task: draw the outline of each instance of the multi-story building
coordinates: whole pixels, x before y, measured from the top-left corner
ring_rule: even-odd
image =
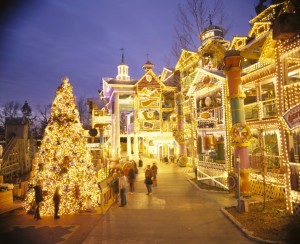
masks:
[[[237,164],[234,154],[234,149],[232,125],[232,115],[230,99],[228,92],[228,78],[222,67],[223,59],[227,50],[237,50],[241,58],[239,66],[242,92],[240,102],[243,109],[245,122],[251,133],[250,141],[246,143],[249,156],[251,192],[262,194],[263,190],[263,181],[265,177],[267,184],[267,197],[288,199],[288,210],[299,212],[299,158],[299,134],[298,127],[299,93],[298,89],[299,73],[299,24],[299,6],[293,5],[289,0],[281,3],[272,5],[264,10],[250,21],[251,28],[247,36],[235,36],[229,47],[228,42],[222,40],[222,31],[217,27],[209,27],[201,33],[202,44],[197,53],[184,51],[176,67],[181,70],[181,81],[183,89],[186,89],[186,116],[191,112],[195,115],[197,129],[198,178],[209,183],[229,189],[237,186],[237,175],[235,171]],[[190,111],[192,102],[194,111]]]
[[[173,73],[167,69],[164,70],[161,76],[157,76],[152,69],[154,65],[148,60],[144,65],[145,74],[139,80],[131,80],[128,72],[129,66],[125,63],[123,54],[121,63],[118,67],[118,73],[116,78],[103,78],[103,88],[100,92],[101,98],[106,104],[99,107],[94,99],[88,99],[91,113],[93,113],[92,119],[93,123],[92,127],[97,129],[104,126],[104,135],[108,134],[104,147],[108,148],[111,163],[111,167],[122,158],[133,159],[137,160],[141,155],[158,158],[173,156],[176,144],[173,138],[173,130],[176,125],[176,119],[174,115],[176,87],[174,83]],[[109,116],[104,122],[103,113],[99,113],[99,109],[101,110],[105,109]]]
[[[227,179],[230,162],[226,160],[224,151],[225,149],[224,140],[226,137],[225,121],[224,92],[225,76],[223,72],[223,60],[225,51],[228,50],[230,43],[224,39],[224,30],[221,28],[212,24],[201,32],[200,37],[202,43],[197,52],[183,50],[181,56],[176,65],[175,69],[180,71],[181,77],[181,89],[184,94],[185,99],[184,103],[185,125],[185,132],[187,148],[187,155],[191,162],[197,163],[198,169],[198,178],[207,181],[212,181],[219,186],[227,188]]]
[[[5,180],[13,181],[13,179],[29,173],[32,167],[31,160],[33,155],[30,155],[30,141],[28,136],[29,120],[26,118],[6,118],[5,125],[5,143],[3,148],[0,144],[0,175],[4,176]]]
[[[223,31],[221,27],[211,25],[202,31],[200,35],[202,44],[195,53],[184,49],[173,71],[166,68],[159,77],[152,70],[153,65],[149,61],[144,65],[145,73],[139,80],[131,80],[128,74],[128,68],[123,59],[116,78],[103,78],[103,96],[108,103],[106,107],[111,115],[111,136],[108,140],[111,145],[111,157],[114,161],[124,155],[136,159],[140,153],[150,157],[161,158],[165,156],[175,156],[186,155],[190,163],[197,167],[199,180],[227,189],[237,188],[237,166],[242,164],[236,156],[237,147],[243,147],[243,159],[248,165],[241,181],[250,181],[252,193],[263,194],[263,181],[266,180],[267,197],[287,199],[289,211],[299,212],[299,203],[300,137],[299,133],[300,75],[300,55],[299,6],[293,1],[283,1],[265,9],[250,21],[251,26],[248,36],[235,36],[231,43],[223,39]],[[224,68],[224,61],[229,50],[233,50],[239,61],[234,70],[240,72],[237,77],[240,81],[237,94],[229,95],[232,80],[229,75],[231,67]],[[234,103],[244,113],[232,112]],[[247,140],[239,137],[234,133],[247,134]],[[247,131],[236,131],[241,127]],[[240,120],[242,123],[232,124]],[[175,77],[179,72],[180,78]]]

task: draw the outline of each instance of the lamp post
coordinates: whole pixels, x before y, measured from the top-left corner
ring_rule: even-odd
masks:
[[[241,212],[241,207],[240,194],[241,196],[240,191],[240,158],[238,154],[236,157],[236,164],[238,176],[237,177],[237,187],[238,189],[237,188],[238,201],[237,199],[238,203],[238,212]]]

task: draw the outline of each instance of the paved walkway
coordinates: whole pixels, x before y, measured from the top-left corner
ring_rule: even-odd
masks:
[[[189,244],[198,243],[253,243],[242,234],[220,211],[221,207],[236,205],[236,199],[226,193],[201,191],[187,179],[193,177],[193,173],[188,173],[188,168],[181,168],[173,164],[160,163],[158,160],[144,159],[144,164],[137,177],[135,193],[130,195],[127,191],[127,205],[122,208],[115,203],[105,215],[101,215],[97,212],[66,216],[62,216],[59,220],[55,220],[51,217],[43,217],[41,221],[34,220],[32,215],[28,215],[22,210],[17,210],[0,216],[0,233],[1,243],[65,243],[69,244],[80,243],[90,244],[95,243],[163,243],[185,243]],[[158,165],[158,186],[153,188],[153,192],[151,196],[146,195],[146,188],[143,182],[144,178],[143,168],[155,161]]]
[[[127,194],[127,205],[123,208],[114,205],[104,217],[97,224],[84,241],[85,244],[100,243],[198,243],[253,243],[246,238],[220,211],[221,207],[234,205],[237,200],[225,193],[215,193],[200,191],[192,184],[187,180],[188,176],[187,172],[188,168],[180,168],[173,164],[160,163],[156,160],[144,160],[144,167],[152,162],[156,161],[158,165],[158,186],[153,188],[153,195],[150,196],[146,195],[146,188],[143,182],[144,178],[141,168],[136,183],[136,190],[134,194]]]

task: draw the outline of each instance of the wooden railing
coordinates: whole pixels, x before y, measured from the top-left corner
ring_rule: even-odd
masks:
[[[14,146],[15,146],[16,142],[16,137],[14,136],[12,137],[11,137],[9,141],[6,145],[3,151],[2,157],[5,158],[6,158],[6,157]]]
[[[18,150],[15,149],[17,140],[16,137],[12,137],[6,146],[5,146],[2,157],[2,162],[0,166],[0,175],[7,175],[11,174],[15,172],[21,171],[21,165],[19,161],[19,154]]]
[[[265,166],[268,172],[274,172],[279,171],[279,170],[281,166],[281,158],[278,156],[268,155],[264,155],[263,157],[260,155],[249,155],[250,159],[251,167],[253,170],[262,171],[264,167],[262,161],[263,159],[266,165]]]
[[[100,200],[101,214],[105,214],[114,202],[114,200],[113,189],[110,187],[108,186],[101,190],[100,196]]]
[[[277,116],[277,112],[276,97],[275,99],[271,99],[248,104],[245,105],[245,114],[246,120],[253,120],[270,118],[275,117]]]

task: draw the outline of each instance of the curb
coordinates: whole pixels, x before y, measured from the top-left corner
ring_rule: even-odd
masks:
[[[241,223],[236,220],[229,212],[225,210],[225,207],[222,207],[220,210],[238,229],[249,239],[254,241],[258,243],[263,243],[282,244],[286,244],[286,242],[278,241],[265,240],[259,237],[255,236],[254,237],[254,233],[244,228]],[[207,190],[199,188],[197,184],[192,181],[191,179],[187,178],[188,181],[193,185],[200,191],[211,192],[218,192],[220,191],[208,190]]]
[[[0,216],[3,215],[7,214],[8,213],[12,212],[18,209],[23,209],[23,207],[21,204],[20,206],[18,205],[16,206],[11,206],[11,207],[0,211]]]
[[[241,223],[234,218],[228,211],[227,212],[223,206],[221,209],[221,211],[235,226],[239,228],[242,233],[251,240],[252,240],[258,243],[264,243],[281,244],[286,244],[286,242],[278,241],[265,240],[259,237],[255,236],[254,237],[254,233],[244,228]]]

